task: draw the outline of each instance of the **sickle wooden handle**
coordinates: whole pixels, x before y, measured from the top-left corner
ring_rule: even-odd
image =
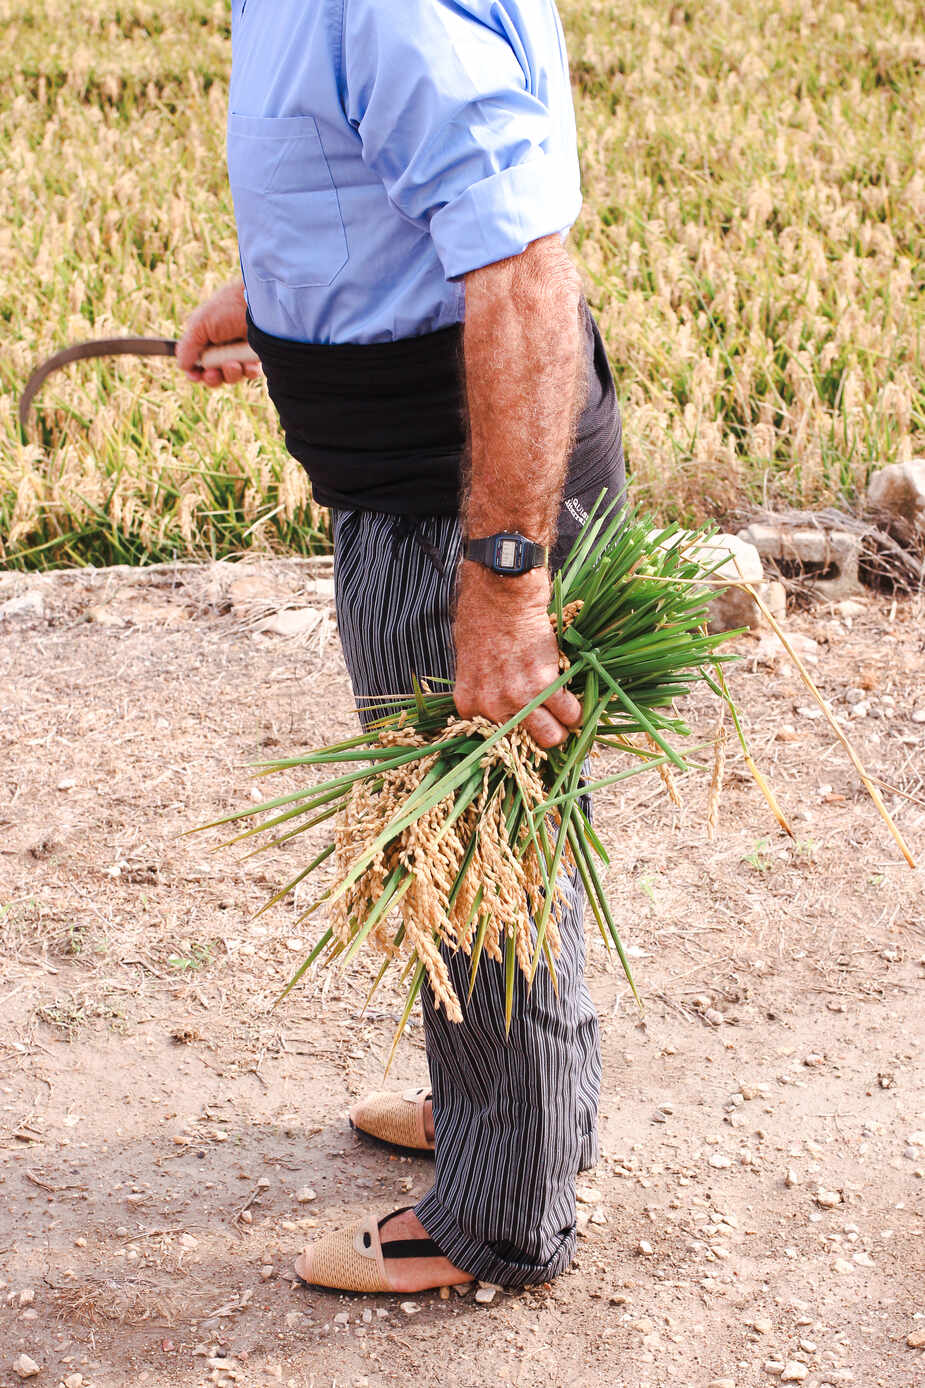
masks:
[[[238,362],[243,365],[256,362],[260,359],[246,341],[241,340],[206,348],[201,355],[199,365],[204,368],[218,367],[231,362]]]

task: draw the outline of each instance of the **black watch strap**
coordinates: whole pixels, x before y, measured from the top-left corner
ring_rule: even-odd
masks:
[[[490,536],[466,540],[464,550],[464,557],[479,563],[503,576],[519,576],[535,568],[548,566],[549,549],[517,532],[499,532]]]

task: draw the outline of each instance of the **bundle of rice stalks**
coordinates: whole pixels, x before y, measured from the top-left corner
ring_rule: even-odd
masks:
[[[264,767],[264,774],[300,767],[339,769],[336,775],[216,822],[264,816],[231,842],[270,833],[266,849],[336,817],[334,838],[262,908],[275,904],[331,858],[336,864],[336,878],[299,917],[300,923],[326,903],[329,924],[286,991],[315,963],[348,965],[366,945],[385,955],[373,992],[393,962],[403,960],[410,984],[399,1036],[425,979],[450,1019],[461,1021],[463,1004],[451,984],[441,946],[470,956],[472,981],[484,957],[501,965],[509,1026],[517,968],[531,982],[542,963],[554,978],[564,872],[578,873],[606,946],[616,949],[635,994],[630,969],[603,889],[599,866],[609,860],[588,816],[588,793],[656,768],[671,788],[670,770],[696,767],[676,746],[690,732],[673,703],[703,679],[721,701],[729,700],[716,651],[731,633],[708,635],[705,623],[712,566],[698,558],[712,531],[655,530],[640,516],[590,519],[568,564],[554,582],[550,614],[561,652],[559,677],[504,725],[457,717],[451,696],[417,684],[413,698],[388,702],[369,730],[347,741]],[[582,700],[583,723],[562,746],[544,752],[521,725],[530,712],[565,685]],[[601,779],[587,781],[587,758],[596,745],[629,753],[631,764]]]

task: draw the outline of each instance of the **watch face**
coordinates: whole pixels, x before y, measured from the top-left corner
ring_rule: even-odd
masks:
[[[515,567],[517,554],[517,547],[516,543],[513,539],[507,538],[500,542],[498,548],[497,563],[504,568],[511,568]]]

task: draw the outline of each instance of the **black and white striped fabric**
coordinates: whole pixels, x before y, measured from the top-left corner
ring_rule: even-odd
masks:
[[[505,1034],[503,973],[499,964],[483,959],[462,1023],[454,1024],[434,1008],[429,989],[421,990],[435,1123],[435,1182],[415,1212],[447,1258],[477,1278],[513,1288],[547,1281],[568,1267],[575,1248],[575,1177],[597,1161],[597,1113],[601,1068],[598,1023],[584,979],[584,896],[576,879],[568,881],[556,997],[546,968],[540,968],[529,995],[518,972],[510,1037]],[[335,592],[340,636],[360,715],[375,716],[389,696],[410,693],[412,677],[453,678],[452,599],[462,540],[456,517],[435,516],[412,522],[370,511],[333,511]],[[563,559],[596,496],[572,498],[563,505],[556,561]],[[469,985],[469,959],[446,953],[456,994],[464,999]],[[623,501],[622,455],[616,461],[609,491],[612,501]]]

